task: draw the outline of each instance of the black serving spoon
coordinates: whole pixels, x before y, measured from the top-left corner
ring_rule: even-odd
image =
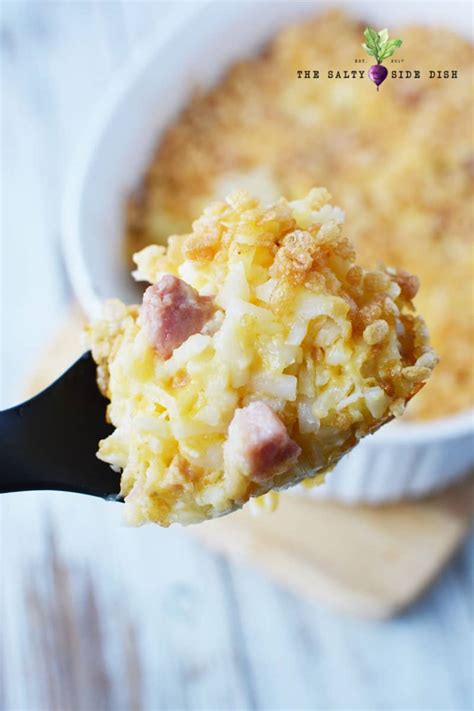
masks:
[[[119,493],[120,475],[95,456],[99,440],[108,436],[113,428],[105,422],[106,399],[99,392],[96,382],[96,367],[90,353],[86,353],[57,380],[34,398],[0,413],[0,442],[1,452],[0,475],[0,493],[34,490],[59,490],[88,494],[118,501]]]

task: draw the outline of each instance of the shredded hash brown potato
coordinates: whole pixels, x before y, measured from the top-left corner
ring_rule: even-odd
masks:
[[[473,115],[473,49],[470,42],[441,27],[393,27],[392,35],[404,38],[396,57],[404,63],[387,63],[388,70],[421,70],[421,79],[387,79],[378,93],[367,78],[359,80],[327,79],[327,70],[366,69],[370,65],[354,63],[368,58],[361,46],[364,25],[334,10],[281,31],[260,56],[236,63],[213,90],[197,93],[164,134],[144,180],[129,204],[128,241],[131,252],[153,243],[163,243],[168,234],[186,232],[205,205],[236,188],[245,188],[268,203],[283,195],[295,200],[315,185],[325,185],[348,213],[346,229],[357,249],[360,263],[368,268],[378,261],[415,272],[423,284],[415,303],[429,325],[432,343],[442,359],[429,384],[409,406],[406,418],[433,419],[466,409],[474,405],[474,303],[472,289],[474,266],[472,189],[474,176]],[[429,79],[431,69],[457,69],[458,79]],[[320,79],[297,79],[297,70],[320,70]]]
[[[414,314],[412,302],[419,280],[405,272],[383,267],[369,272],[356,264],[354,247],[342,233],[343,211],[330,204],[327,190],[313,188],[305,199],[289,202],[283,199],[266,208],[244,191],[235,192],[226,201],[213,203],[194,224],[192,233],[169,238],[168,248],[152,245],[135,255],[138,279],[150,282],[142,307],[128,307],[117,301],[108,303],[103,319],[88,328],[101,391],[110,399],[108,418],[117,429],[99,445],[98,456],[122,472],[121,488],[128,522],[136,525],[150,520],[162,525],[194,523],[234,511],[250,499],[324,473],[365,436],[404,411],[407,401],[420,390],[437,362],[422,318]]]

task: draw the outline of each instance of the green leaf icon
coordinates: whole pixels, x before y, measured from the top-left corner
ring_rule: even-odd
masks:
[[[388,41],[389,36],[388,31],[387,29],[383,29],[378,33],[379,41],[381,45],[387,43]]]
[[[387,28],[383,29],[378,32],[370,27],[365,27],[364,36],[366,43],[362,44],[363,49],[371,56],[375,57],[377,63],[380,64],[386,59],[392,56],[396,48],[400,47],[402,44],[402,39],[389,39],[389,34]]]

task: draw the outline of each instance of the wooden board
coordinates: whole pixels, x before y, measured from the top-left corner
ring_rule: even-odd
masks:
[[[415,600],[436,577],[467,535],[471,523],[473,508],[473,482],[472,478],[426,500],[410,501],[382,507],[349,506],[292,493],[282,494],[277,512],[254,514],[248,509],[225,518],[189,528],[189,532],[210,547],[229,556],[244,560],[264,571],[281,584],[311,599],[317,600],[350,614],[370,618],[382,618],[394,615]],[[40,360],[30,382],[29,393],[36,392],[53,380],[81,353],[81,326],[83,319],[77,306],[73,306],[64,327]]]
[[[380,507],[345,506],[338,503],[311,499],[288,493],[282,496],[277,512],[253,515],[249,510],[195,527],[198,537],[212,547],[229,555],[244,558],[263,569],[281,583],[307,597],[320,600],[334,608],[362,617],[389,617],[415,600],[436,576],[468,533],[472,511],[472,480],[430,499]]]

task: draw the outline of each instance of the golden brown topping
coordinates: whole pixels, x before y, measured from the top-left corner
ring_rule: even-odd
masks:
[[[294,284],[298,284],[303,282],[307,273],[311,270],[314,255],[317,249],[314,238],[309,232],[301,230],[297,230],[285,236],[270,271],[271,276],[277,278],[283,278],[287,279]]]
[[[402,375],[408,380],[416,383],[424,381],[428,378],[430,373],[430,369],[426,367],[417,365],[407,367],[402,370]]]
[[[410,274],[404,270],[398,270],[395,279],[401,289],[402,294],[406,299],[411,300],[415,297],[418,292],[420,284],[419,278],[417,276]]]
[[[361,285],[363,280],[363,271],[361,267],[357,265],[351,266],[346,275],[346,279],[348,283],[352,286],[356,287]]]
[[[386,273],[379,271],[374,271],[366,273],[364,280],[364,288],[370,292],[380,292],[385,291],[388,287],[390,283],[390,277]]]
[[[363,333],[364,340],[368,345],[372,346],[380,343],[385,340],[389,333],[389,328],[388,323],[384,320],[376,320],[366,327]]]
[[[184,242],[183,247],[183,253],[186,258],[193,260],[212,260],[219,248],[219,235],[214,231],[188,237]]]
[[[354,323],[354,327],[356,331],[362,331],[364,328],[378,319],[383,315],[382,302],[380,298],[376,297],[374,299],[362,307],[357,314]]]

